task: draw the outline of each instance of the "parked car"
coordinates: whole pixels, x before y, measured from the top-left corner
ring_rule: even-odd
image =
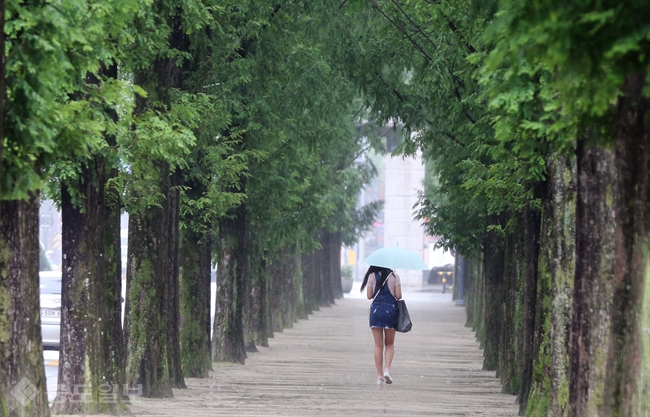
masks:
[[[454,279],[454,265],[449,264],[442,266],[438,266],[431,269],[428,275],[427,283],[431,285],[432,284],[442,284],[442,293],[445,293],[447,289],[453,287]]]
[[[43,348],[58,349],[60,344],[61,297],[61,271],[39,271],[40,291],[40,306],[41,324],[43,344]]]

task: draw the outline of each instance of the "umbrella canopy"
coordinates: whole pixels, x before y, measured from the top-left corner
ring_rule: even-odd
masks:
[[[379,249],[370,254],[363,262],[369,265],[383,267],[393,269],[425,270],[429,269],[419,255],[412,251],[401,247],[396,246],[394,247],[387,247]]]

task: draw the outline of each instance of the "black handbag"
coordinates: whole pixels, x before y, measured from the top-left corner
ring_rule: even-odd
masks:
[[[409,332],[412,328],[412,323],[406,304],[404,300],[397,300],[398,316],[398,322],[396,331],[404,333]]]

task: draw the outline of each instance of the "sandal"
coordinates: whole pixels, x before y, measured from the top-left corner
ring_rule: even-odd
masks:
[[[383,385],[385,381],[383,377],[379,376],[377,379],[377,385]]]

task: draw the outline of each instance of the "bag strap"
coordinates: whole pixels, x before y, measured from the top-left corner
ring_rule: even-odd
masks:
[[[375,297],[376,298],[383,287],[387,282],[390,277],[393,273],[391,272],[384,281],[383,283],[372,299],[373,303],[374,301]]]

